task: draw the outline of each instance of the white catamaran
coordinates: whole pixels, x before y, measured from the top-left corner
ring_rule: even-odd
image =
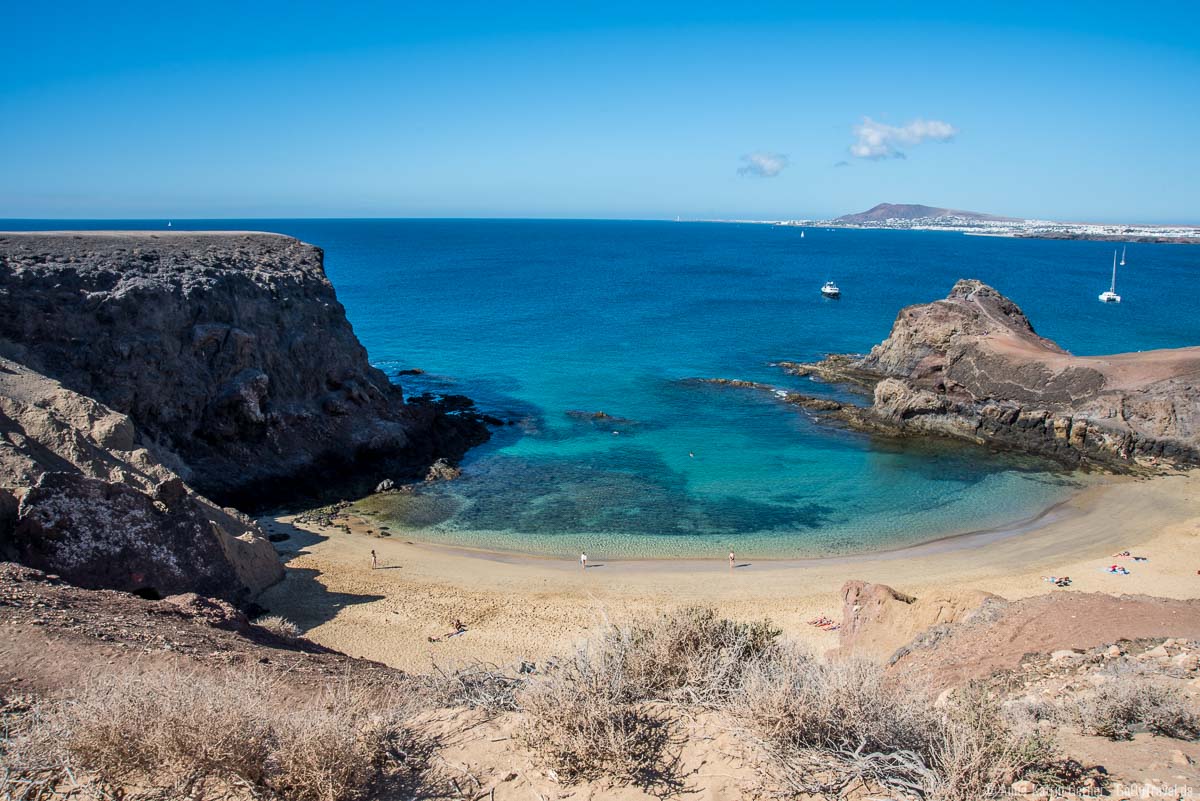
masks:
[[[1108,303],[1121,303],[1121,296],[1115,292],[1115,282],[1117,263],[1117,254],[1114,249],[1113,260],[1112,279],[1110,289],[1100,294],[1098,297],[1101,302]]]

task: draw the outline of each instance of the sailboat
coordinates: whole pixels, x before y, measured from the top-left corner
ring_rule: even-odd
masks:
[[[800,238],[804,238],[805,234],[806,233],[802,230],[800,234]]]
[[[1101,302],[1108,303],[1121,303],[1121,296],[1115,293],[1115,282],[1117,263],[1117,254],[1114,249],[1113,260],[1112,280],[1109,290],[1100,294],[1098,298]]]
[[[1121,256],[1121,258],[1119,262],[1119,266],[1126,266],[1126,247],[1128,246],[1123,246]]]

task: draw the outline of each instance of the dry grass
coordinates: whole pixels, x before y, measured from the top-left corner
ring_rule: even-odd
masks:
[[[1130,739],[1135,731],[1142,730],[1179,739],[1192,740],[1200,736],[1200,718],[1192,705],[1179,690],[1156,683],[1151,677],[1130,673],[1117,676],[1081,698],[1069,711],[1083,733],[1106,737],[1115,740]]]
[[[282,639],[289,640],[295,640],[301,636],[301,631],[299,627],[288,619],[278,615],[271,615],[256,619],[253,623]]]
[[[982,685],[972,684],[954,693],[943,707],[938,709],[933,721],[929,762],[934,771],[933,798],[967,801],[1004,795],[1011,782],[1023,777],[1054,775],[1061,760],[1054,739],[1048,731],[1008,713],[997,695]]]
[[[608,626],[572,657],[531,680],[518,697],[527,719],[521,735],[528,746],[562,777],[570,781],[608,776],[645,786],[672,787],[676,782],[667,748],[672,740],[669,721],[647,709],[651,700],[713,705],[724,703],[741,683],[741,672],[750,661],[775,649],[778,632],[765,623],[743,624],[720,618],[710,609],[688,608],[641,620],[630,626]]]
[[[759,739],[769,757],[765,769],[786,792],[838,795],[855,777],[906,794],[956,801],[972,801],[1000,794],[1012,781],[1051,762],[1054,745],[1034,727],[1021,725],[1006,714],[998,698],[977,687],[967,688],[939,707],[919,688],[891,679],[881,666],[859,661],[827,663],[777,641],[778,632],[765,624],[743,624],[721,619],[708,609],[687,609],[643,620],[629,626],[606,628],[568,660],[530,681],[518,696],[526,717],[522,735],[529,748],[569,782],[606,776],[662,787],[673,783],[669,715],[664,715],[665,706],[699,706],[724,711]]]
[[[99,787],[121,788],[133,784],[181,797],[204,796],[211,788],[248,789],[255,797],[312,801],[346,801],[364,797],[376,787],[409,783],[415,775],[407,761],[408,737],[399,720],[399,704],[342,682],[323,692],[295,697],[286,693],[279,681],[260,674],[193,675],[180,672],[158,672],[135,677],[110,676],[99,679],[68,696],[45,703],[23,716],[22,723],[9,741],[5,761],[18,774],[29,776],[88,777]]]
[[[568,782],[604,777],[648,787],[670,781],[670,761],[666,754],[669,732],[667,724],[649,712],[641,705],[630,701],[630,689],[604,656],[583,652],[552,673],[529,685],[520,697],[526,720],[520,734],[524,744],[561,778]]]
[[[474,709],[482,709],[492,713],[514,711],[519,708],[517,693],[523,684],[522,680],[508,675],[496,666],[482,663],[474,663],[452,670],[447,669],[435,664],[432,672],[415,678],[420,691],[434,704],[448,707],[465,706]]]

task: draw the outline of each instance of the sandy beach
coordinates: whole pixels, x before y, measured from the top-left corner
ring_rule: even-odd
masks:
[[[979,532],[897,551],[827,559],[761,560],[742,552],[732,570],[723,551],[710,560],[606,560],[604,553],[590,553],[590,567],[583,571],[576,562],[421,543],[418,533],[392,530],[390,538],[369,534],[375,523],[350,516],[350,529],[295,524],[293,515],[260,519],[267,531],[291,534],[277,546],[287,566],[287,578],[259,599],[263,606],[296,622],[311,639],[344,652],[413,671],[477,660],[506,665],[565,652],[600,621],[673,606],[708,604],[737,619],[771,618],[789,637],[822,651],[837,645],[837,635],[813,628],[804,622],[819,614],[840,615],[839,587],[850,578],[886,583],[913,595],[973,589],[985,590],[1012,599],[1050,592],[1099,592],[1195,598],[1200,584],[1200,471],[1145,479],[1115,479],[1089,487],[1037,518],[1004,530]],[[1070,575],[1071,589],[1054,589],[1041,577]],[[1111,575],[1103,569],[1114,562],[1127,566],[1131,575]],[[1149,561],[1112,558],[1112,553],[1127,550]],[[445,639],[457,619],[467,626],[465,633]],[[372,570],[370,551],[377,551],[380,568]]]

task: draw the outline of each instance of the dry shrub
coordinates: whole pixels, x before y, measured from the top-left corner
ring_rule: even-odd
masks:
[[[272,615],[259,618],[254,621],[254,624],[268,631],[278,637],[285,640],[295,640],[301,636],[301,632],[298,626],[289,620],[279,615]]]
[[[361,797],[378,784],[405,783],[413,778],[402,757],[406,734],[398,722],[399,708],[373,691],[358,690],[345,683],[315,694],[293,696],[277,681],[258,673],[209,675],[164,671],[134,677],[104,676],[26,716],[24,724],[9,745],[13,762],[28,773],[52,771],[91,776],[102,785],[118,788],[131,783],[184,796],[206,786],[251,788],[259,797],[316,801],[342,801]]]
[[[647,709],[650,701],[668,701],[715,706],[725,704],[741,684],[745,666],[776,652],[778,631],[766,623],[746,624],[719,618],[712,609],[688,608],[641,619],[628,626],[607,626],[571,658],[530,679],[517,698],[527,718],[521,734],[529,747],[568,782],[607,775],[646,786],[669,786],[675,782],[666,750],[672,738],[670,723]]]
[[[775,762],[772,774],[798,792],[835,794],[857,776],[897,790],[943,799],[981,799],[1000,792],[1006,784],[1054,759],[1053,744],[1035,729],[1020,731],[1005,714],[998,699],[975,686],[950,697],[940,709],[920,687],[891,678],[880,666],[863,661],[818,662],[806,654],[794,651],[759,660],[748,668],[733,711],[764,739]]]
[[[766,622],[742,623],[718,617],[713,609],[698,607],[689,607],[638,620],[628,627],[609,626],[596,638],[595,649],[605,654],[606,663],[619,670],[630,692],[639,700],[657,699],[709,703],[723,702],[741,683],[742,670],[752,661],[776,651],[779,631]]]
[[[1149,677],[1131,673],[1118,676],[1080,698],[1072,710],[1082,732],[1115,740],[1130,739],[1136,730],[1143,729],[1158,734],[1179,739],[1192,740],[1200,736],[1200,718],[1189,702],[1178,689],[1157,684]]]
[[[871,751],[884,749],[920,751],[927,745],[933,710],[929,699],[921,698],[906,685],[890,680],[879,666],[864,661],[820,662],[803,652],[791,651],[777,658],[760,660],[749,666],[735,708],[771,739],[799,746],[839,751],[852,751],[861,747]]]
[[[473,663],[451,670],[435,665],[432,673],[418,677],[419,688],[433,703],[443,706],[464,706],[474,709],[482,709],[492,713],[518,710],[517,692],[523,684],[523,680],[507,675],[496,666],[482,663]]]
[[[1013,715],[1005,710],[999,697],[981,684],[971,684],[953,694],[933,719],[932,740],[929,755],[935,778],[933,797],[940,799],[970,801],[1004,794],[1010,783],[1022,777],[1052,774],[1059,757],[1053,739],[1045,730],[1024,721],[1014,720]]]
[[[669,732],[665,722],[648,713],[640,702],[641,692],[625,670],[622,651],[601,647],[581,649],[575,656],[528,684],[518,697],[527,718],[520,734],[524,743],[564,780],[570,782],[606,776],[644,786],[656,785],[671,773],[665,753]]]

